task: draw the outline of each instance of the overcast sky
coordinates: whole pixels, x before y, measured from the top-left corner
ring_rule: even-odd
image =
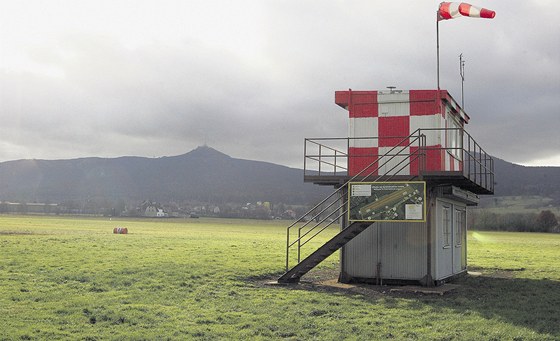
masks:
[[[304,137],[347,137],[347,114],[333,102],[335,90],[382,90],[391,85],[401,89],[436,89],[436,11],[440,1],[284,0],[95,1],[85,0],[0,1],[0,160],[135,156],[155,157],[179,155],[206,144],[236,158],[267,161],[302,168]],[[467,130],[489,154],[519,164],[560,166],[560,2],[551,0],[478,0],[471,4],[497,11],[495,19],[460,18],[440,22],[441,88],[449,90],[460,103],[459,53],[465,56],[465,110],[472,118]]]

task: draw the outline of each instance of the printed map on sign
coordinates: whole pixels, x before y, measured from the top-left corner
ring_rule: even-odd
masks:
[[[364,183],[349,183],[349,221],[354,222],[354,221],[415,222],[425,222],[425,182],[386,182]]]

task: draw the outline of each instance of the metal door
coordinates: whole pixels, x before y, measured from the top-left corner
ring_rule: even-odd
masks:
[[[463,248],[466,247],[464,239],[466,232],[466,213],[465,208],[457,205],[453,205],[454,209],[453,220],[454,220],[453,227],[453,236],[452,240],[453,244],[453,273],[456,274],[460,272],[466,268],[466,260],[467,259],[463,260]]]
[[[436,226],[437,235],[436,236],[437,241],[436,243],[437,247],[436,251],[437,267],[436,279],[440,279],[445,278],[453,274],[453,204],[439,200],[439,209],[438,220]]]

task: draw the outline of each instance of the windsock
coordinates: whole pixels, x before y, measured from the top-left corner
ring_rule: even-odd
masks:
[[[439,7],[438,14],[438,20],[444,20],[453,19],[462,16],[491,19],[495,17],[495,13],[494,11],[483,8],[476,7],[466,3],[448,2],[442,2]]]

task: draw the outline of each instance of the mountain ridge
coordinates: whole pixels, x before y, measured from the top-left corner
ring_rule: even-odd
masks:
[[[523,195],[538,195],[545,196],[560,200],[560,167],[550,166],[525,166],[512,163],[499,158],[494,157],[495,185],[495,195],[500,196]]]
[[[114,158],[89,157],[58,160],[45,160],[31,159],[0,162],[0,201],[29,202],[53,202],[99,200],[113,200],[136,201],[151,200],[163,202],[196,200],[204,202],[245,202],[266,201],[296,204],[310,204],[318,201],[331,192],[333,188],[304,183],[302,169],[292,168],[268,162],[234,158],[208,146],[200,146],[184,154],[151,158],[135,156],[122,156]],[[495,195],[501,196],[516,195],[541,195],[560,200],[560,167],[538,167],[517,165],[495,157]]]
[[[62,160],[20,160],[0,163],[0,201],[39,202],[62,202],[72,200],[84,200],[100,198],[126,201],[151,200],[163,202],[195,200],[213,202],[242,202],[261,201],[292,202],[296,204],[303,204],[320,199],[326,192],[324,188],[303,183],[303,170],[274,164],[268,162],[239,159],[233,158],[210,147],[201,146],[184,154],[154,158],[127,156],[112,158],[91,157]]]

